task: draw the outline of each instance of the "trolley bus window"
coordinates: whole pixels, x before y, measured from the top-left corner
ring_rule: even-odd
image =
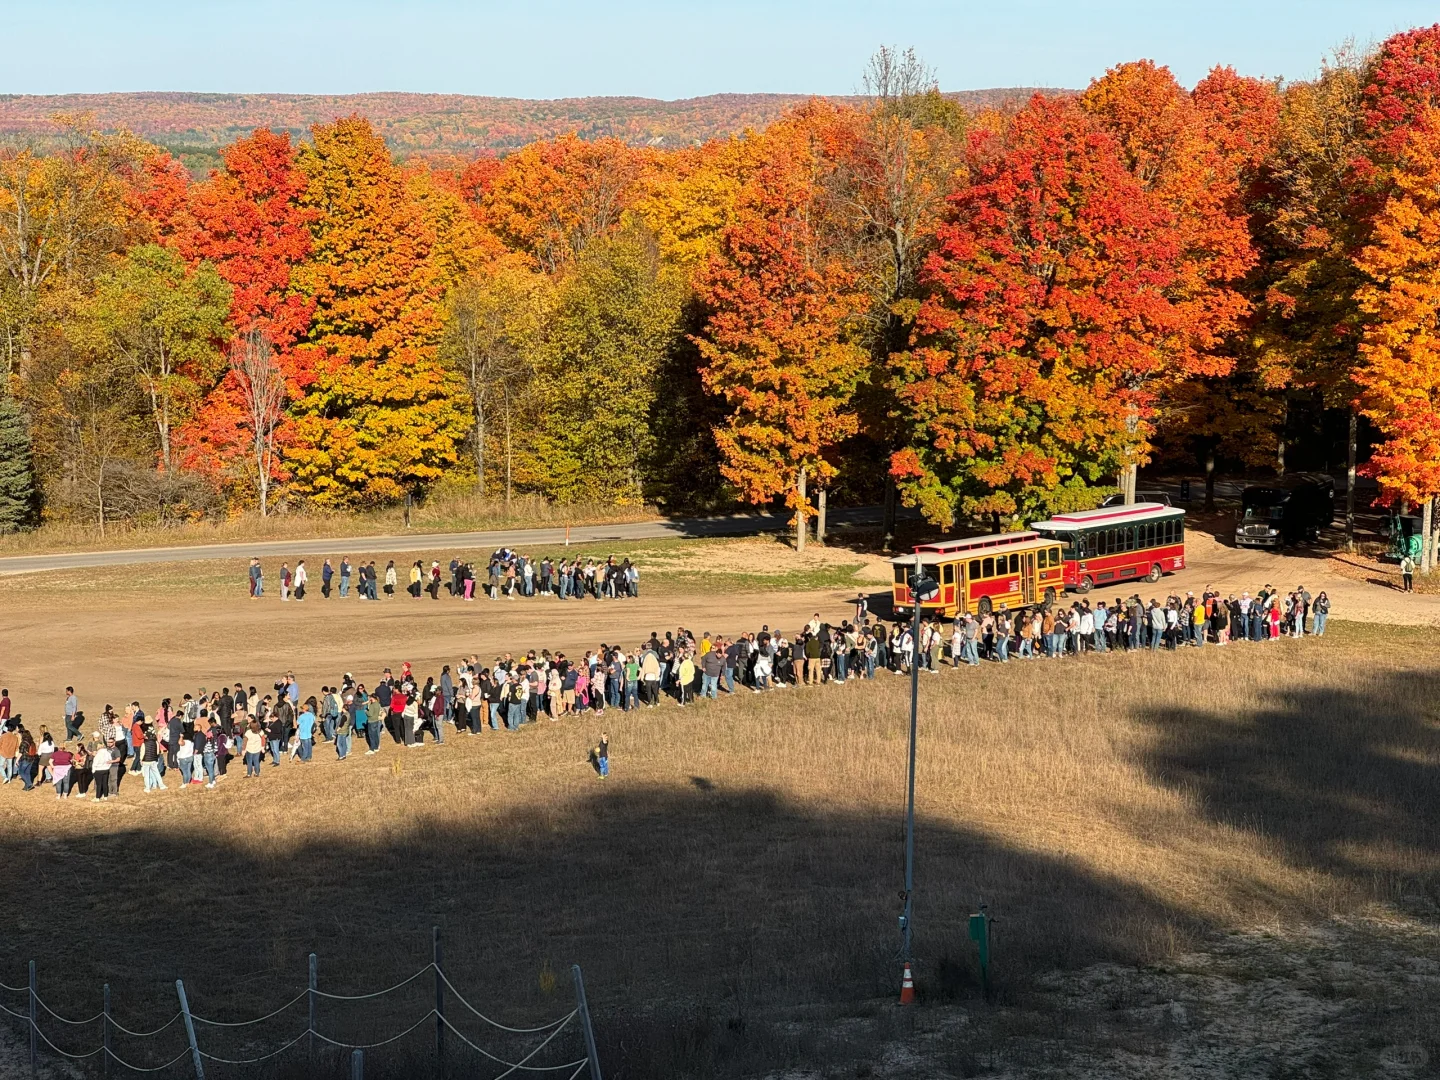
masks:
[[[983,562],[981,577],[988,579],[995,576],[995,561],[993,557],[986,557]]]
[[[898,585],[908,585],[908,569],[903,565],[896,565],[894,569],[894,583]]]
[[[946,585],[953,585],[955,582],[955,575],[956,565],[952,563],[943,564],[942,573],[942,583]]]
[[[1020,570],[1020,557],[1018,553],[1013,553],[1009,555],[1009,568],[1008,572],[1011,574],[1018,574]]]
[[[972,582],[981,576],[981,562],[978,560],[972,560],[969,564],[968,577]]]

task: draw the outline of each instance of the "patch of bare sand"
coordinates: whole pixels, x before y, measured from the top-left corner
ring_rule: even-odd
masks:
[[[799,572],[855,567],[854,578],[859,583],[890,583],[891,571],[888,557],[860,552],[841,547],[810,544],[803,553],[796,552],[787,539],[771,536],[762,536],[718,544],[648,551],[644,553],[646,562],[663,569],[689,569],[702,567],[709,572],[742,574],[760,577],[778,577]]]

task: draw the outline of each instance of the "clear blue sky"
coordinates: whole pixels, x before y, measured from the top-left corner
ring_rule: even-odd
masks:
[[[1168,65],[1189,85],[1216,63],[1229,63],[1245,74],[1304,78],[1346,37],[1364,44],[1406,27],[1440,21],[1440,3],[1399,0],[1216,0],[1206,3],[1057,0],[879,0],[875,2],[788,0],[670,3],[653,0],[410,0],[0,0],[0,24],[7,39],[0,92],[43,93],[161,90],[344,93],[390,90],[465,93],[539,98],[615,94],[673,98],[721,92],[851,92],[867,56],[880,44],[915,45],[947,90],[1020,85],[1079,87],[1117,61],[1148,57]]]

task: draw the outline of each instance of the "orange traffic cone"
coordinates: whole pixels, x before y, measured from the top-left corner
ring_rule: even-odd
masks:
[[[907,962],[904,966],[900,999],[900,1005],[914,1004],[915,999],[915,991],[911,965]]]

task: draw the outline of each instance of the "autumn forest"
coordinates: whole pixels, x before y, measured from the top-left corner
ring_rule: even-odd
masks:
[[[220,149],[220,166],[198,176],[160,145],[79,113],[0,146],[0,529],[52,520],[161,522],[279,510],[364,508],[457,488],[595,504],[656,504],[675,511],[736,506],[899,501],[937,524],[1008,522],[1095,503],[1149,467],[1258,473],[1294,467],[1295,415],[1318,417],[1359,453],[1385,505],[1418,504],[1440,494],[1440,25],[1395,35],[1367,54],[1339,50],[1310,82],[1261,81],[1220,66],[1189,90],[1148,60],[1116,66],[1082,89],[979,104],[944,95],[914,53],[882,50],[871,59],[859,98],[800,100],[763,126],[674,148],[571,132],[503,151],[404,153],[361,113],[314,124],[304,138],[260,127]]]

